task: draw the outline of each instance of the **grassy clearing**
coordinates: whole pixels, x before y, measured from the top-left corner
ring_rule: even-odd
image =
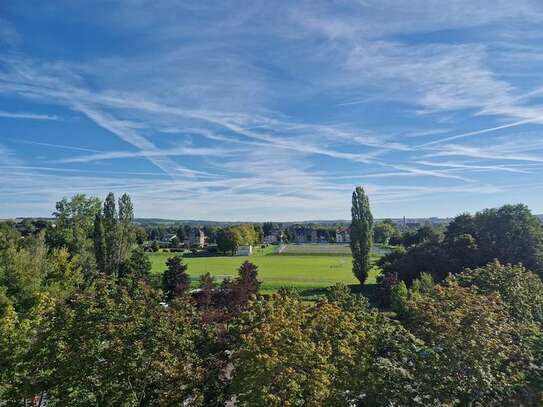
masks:
[[[281,254],[284,255],[312,255],[327,256],[334,255],[351,256],[351,253],[349,245],[341,244],[290,244],[282,247]]]
[[[250,257],[238,256],[188,257],[183,258],[195,285],[200,275],[209,272],[220,280],[227,277],[235,277],[239,266],[247,259],[259,267],[259,278],[263,283],[262,292],[273,292],[281,287],[288,286],[300,289],[305,296],[315,294],[325,288],[340,282],[347,284],[356,284],[357,281],[352,274],[352,264],[351,257],[344,254],[295,254],[291,253],[287,255],[275,254],[273,246],[263,250],[259,249]],[[165,268],[166,259],[176,253],[158,252],[150,254],[154,273],[161,273]],[[368,279],[368,284],[374,284],[379,269],[374,268]],[[374,262],[378,257],[374,255]]]
[[[341,255],[351,257],[351,250],[349,244],[289,244],[278,249],[282,255],[318,255],[322,256],[335,255]],[[379,244],[375,244],[372,248],[372,253],[378,256],[381,256],[390,251],[390,247]]]

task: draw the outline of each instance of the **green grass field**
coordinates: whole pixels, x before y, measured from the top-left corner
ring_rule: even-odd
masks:
[[[278,248],[271,246],[263,250],[259,249],[251,256],[184,257],[184,261],[188,266],[188,271],[191,276],[193,284],[197,284],[199,276],[208,272],[217,277],[219,281],[227,277],[235,277],[239,266],[247,259],[259,267],[258,273],[259,279],[263,282],[261,291],[267,293],[275,291],[281,287],[289,286],[299,289],[303,292],[309,293],[333,285],[338,282],[342,282],[346,284],[356,284],[357,281],[352,274],[352,263],[350,255],[325,253],[328,248],[323,247],[324,253],[318,253],[312,247],[310,254],[304,254],[300,246],[295,249],[300,253],[277,254],[273,252]],[[164,272],[166,259],[176,254],[167,252],[150,253],[154,273]],[[368,279],[367,284],[374,284],[378,271],[374,268]],[[378,258],[374,255],[373,260]]]

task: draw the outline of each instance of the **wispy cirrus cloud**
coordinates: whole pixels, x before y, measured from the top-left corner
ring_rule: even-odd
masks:
[[[526,120],[516,121],[516,122],[484,129],[478,130],[447,137],[420,145],[418,148],[431,146],[433,145],[451,141],[454,140],[472,136],[484,134],[492,132],[499,130],[506,129],[519,126],[530,123],[539,122],[539,119],[528,119]],[[541,120],[543,121],[543,116]]]
[[[54,115],[49,115],[32,113],[24,112],[16,112],[0,111],[0,117],[3,118],[21,119],[38,120],[59,120],[59,117]]]
[[[505,202],[520,173],[526,185],[536,184],[542,153],[535,135],[519,131],[529,125],[531,129],[541,125],[542,85],[531,73],[543,67],[538,51],[538,29],[543,19],[543,5],[536,1],[441,1],[413,0],[407,7],[391,0],[287,2],[270,2],[177,4],[164,0],[153,3],[118,1],[107,12],[61,0],[61,6],[10,4],[5,15],[17,22],[21,16],[29,21],[21,26],[5,21],[17,40],[10,41],[9,52],[0,51],[0,96],[8,102],[3,113],[27,115],[32,135],[23,130],[24,120],[7,120],[2,139],[21,161],[4,166],[7,177],[0,195],[53,202],[56,195],[79,191],[101,195],[108,190],[132,192],[143,213],[238,219],[341,217],[348,214],[348,198],[354,183],[363,183],[370,192],[378,214],[392,215],[462,211]],[[82,53],[80,33],[69,27],[81,27],[81,32],[95,33]],[[39,119],[40,111],[52,111],[71,120]],[[526,202],[539,204],[534,194],[526,193]],[[468,202],[464,198],[468,195],[481,197]]]
[[[238,150],[222,148],[194,148],[181,146],[174,148],[149,151],[138,151],[134,152],[122,151],[113,151],[63,159],[58,161],[62,163],[84,163],[107,160],[133,158],[151,158],[162,157],[185,156],[223,157],[238,153],[243,150]]]
[[[492,145],[476,146],[472,146],[453,144],[448,144],[441,147],[439,151],[436,151],[430,154],[425,155],[425,157],[435,157],[458,156],[489,160],[512,161],[543,162],[543,141],[539,140],[534,140],[530,142],[518,143],[513,141],[509,141],[498,143]]]

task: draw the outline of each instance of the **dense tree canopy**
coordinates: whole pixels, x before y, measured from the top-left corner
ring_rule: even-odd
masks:
[[[483,405],[496,404],[508,399],[526,383],[526,373],[529,369],[529,360],[517,335],[518,327],[511,319],[498,293],[482,294],[475,288],[451,285],[443,287],[438,286],[429,294],[414,296],[409,300],[404,316],[406,327],[416,336],[424,341],[429,348],[424,363],[417,368],[417,377],[423,387],[423,392],[431,395],[433,400],[445,405],[453,404],[468,405],[476,403]]]
[[[383,257],[379,262],[385,273],[397,273],[399,278],[410,283],[422,272],[430,272],[436,280],[442,280],[450,273],[458,273],[467,267],[480,267],[495,259],[505,263],[517,264],[521,263],[530,270],[543,275],[543,224],[523,205],[506,205],[497,209],[487,209],[472,216],[467,214],[459,215],[448,225],[443,239],[434,234],[409,248],[406,253],[400,256],[396,253]]]
[[[526,324],[536,323],[543,328],[543,283],[537,275],[529,271],[521,265],[502,265],[496,260],[483,267],[472,269],[468,269],[461,273],[450,277],[449,281],[468,287],[472,286],[484,293],[499,293],[502,300],[508,309],[511,316],[515,318],[518,322]]]
[[[182,405],[189,402],[193,405],[201,405],[204,370],[197,346],[202,340],[198,317],[190,306],[163,307],[160,303],[160,294],[136,281],[119,285],[109,277],[98,280],[94,289],[76,293],[66,302],[59,304],[48,314],[29,353],[32,369],[29,386],[34,394],[44,391],[49,395],[51,406],[122,405]]]
[[[422,376],[417,378],[417,367],[424,363],[425,348],[423,343],[407,331],[398,323],[369,308],[366,303],[339,286],[329,292],[328,299],[311,306],[303,303],[300,298],[285,290],[268,301],[262,298],[253,303],[248,311],[243,313],[235,330],[236,338],[232,362],[234,366],[232,388],[240,405],[268,405],[272,406],[299,405],[349,406],[356,405],[437,405],[431,394],[419,391],[424,386],[431,387],[430,378]]]

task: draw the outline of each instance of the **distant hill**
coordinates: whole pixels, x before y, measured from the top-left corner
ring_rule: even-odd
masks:
[[[152,218],[135,218],[135,223],[142,225],[155,224],[186,224],[204,226],[210,226],[221,227],[246,223],[261,223],[263,222],[243,221],[220,221],[200,220],[178,219]],[[408,224],[424,224],[428,223],[435,224],[448,224],[453,218],[443,218],[431,217],[429,218],[398,218],[391,218],[396,223],[401,224],[405,221]],[[335,220],[308,220],[295,222],[291,221],[287,222],[272,222],[279,223],[286,227],[290,225],[301,224],[305,225],[309,224],[320,225],[349,225],[351,220],[341,219]],[[51,221],[55,218],[47,217],[21,217],[12,219],[19,223],[25,219]],[[543,223],[543,214],[537,214],[536,216]],[[376,219],[377,222],[384,219]],[[7,219],[0,219],[0,220],[9,220]]]
[[[135,222],[142,225],[151,224],[162,224],[166,225],[171,224],[184,224],[204,226],[209,226],[222,227],[239,224],[248,223],[261,223],[263,222],[245,221],[222,221],[194,220],[182,219],[178,220],[174,219],[152,218],[136,218]],[[416,225],[433,224],[433,225],[448,224],[453,218],[445,218],[431,217],[429,218],[392,218],[393,221],[398,224]],[[325,226],[342,225],[350,225],[350,220],[343,219],[331,220],[324,220],[309,220],[293,222],[294,221],[282,222],[272,222],[276,224],[282,224],[284,228],[293,225],[310,225],[308,224]],[[539,218],[542,223],[543,221],[543,214],[534,215]],[[384,220],[382,219],[376,219],[377,222]]]
[[[151,218],[136,218],[134,222],[141,225],[158,224],[168,225],[171,224],[186,224],[204,226],[213,226],[220,227],[246,223],[261,223],[263,222],[245,221],[219,221],[199,220],[177,219]],[[346,219],[326,220],[319,220],[289,221],[282,221],[272,222],[275,224],[281,224],[285,227],[292,225],[320,225],[324,226],[331,225],[348,225],[351,221]],[[451,218],[442,218],[432,217],[430,218],[393,218],[392,220],[396,223],[401,224],[404,222],[407,224],[445,224],[450,222]],[[382,219],[376,219],[377,222],[384,220]]]
[[[227,225],[243,223],[244,222],[223,222],[219,221],[199,220],[185,220],[181,219],[179,220],[175,219],[153,218],[135,218],[134,221],[135,223],[143,225],[148,224],[166,224],[164,225],[177,223],[186,224],[196,224],[204,226],[223,226]]]
[[[249,223],[261,223],[263,222],[247,221],[216,221],[202,220],[174,219],[152,218],[136,218],[134,222],[141,225],[158,224],[168,225],[173,224],[186,224],[204,226],[212,226],[221,227]],[[350,224],[350,220],[307,220],[309,221],[289,222],[272,222],[276,224],[280,223],[284,226],[299,224],[338,225]]]

